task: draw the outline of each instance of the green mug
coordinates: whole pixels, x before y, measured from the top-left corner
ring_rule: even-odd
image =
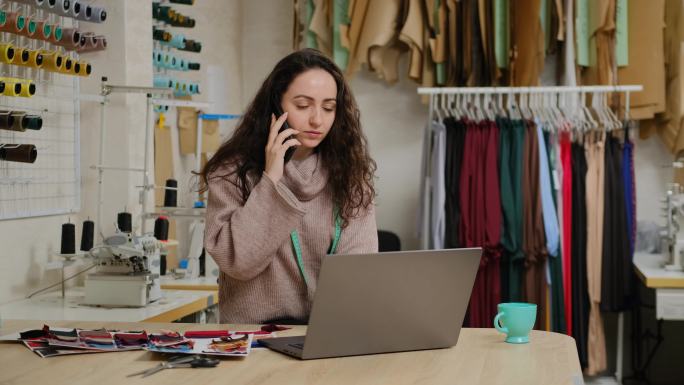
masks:
[[[498,331],[507,334],[505,342],[518,344],[529,343],[529,333],[532,329],[536,321],[537,305],[528,303],[502,303],[497,305],[498,313],[494,319],[494,326]]]

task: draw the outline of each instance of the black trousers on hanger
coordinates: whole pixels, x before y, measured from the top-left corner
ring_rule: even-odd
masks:
[[[572,143],[572,258],[571,263],[573,316],[573,335],[576,341],[581,367],[587,367],[588,361],[587,343],[590,305],[588,293],[588,286],[586,265],[587,226],[586,197],[586,182],[587,164],[583,145],[579,143]]]

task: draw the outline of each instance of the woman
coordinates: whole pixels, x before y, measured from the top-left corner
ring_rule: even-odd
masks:
[[[322,259],[328,253],[346,254],[377,252],[377,233],[373,202],[374,196],[373,177],[376,167],[367,150],[366,139],[361,130],[357,105],[339,68],[329,59],[316,50],[306,49],[291,54],[282,59],[264,82],[229,140],[222,145],[200,173],[204,188],[209,190],[204,247],[220,266],[220,320],[224,323],[306,322],[310,311]],[[288,162],[286,152],[294,151]],[[289,128],[282,127],[287,120]]]

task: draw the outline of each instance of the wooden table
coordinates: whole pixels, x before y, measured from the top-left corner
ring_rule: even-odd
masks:
[[[4,320],[10,319],[57,320],[75,321],[79,320],[96,321],[151,322],[171,322],[181,318],[204,310],[218,303],[218,292],[211,291],[162,290],[162,298],[144,307],[136,308],[108,308],[83,305],[84,299],[84,292],[82,286],[66,290],[66,297],[62,298],[60,292],[52,292],[29,299],[13,302],[0,306],[0,317]]]
[[[150,368],[164,359],[163,355],[140,351],[67,356],[41,359],[19,343],[0,343],[0,384],[48,384],[52,385],[71,384],[158,384],[162,385],[213,384],[279,384],[317,384],[408,384],[529,385],[579,385],[583,383],[575,342],[571,337],[549,332],[533,331],[530,336],[531,343],[523,345],[505,344],[502,336],[493,329],[463,329],[458,343],[454,348],[304,361],[264,349],[255,349],[249,357],[236,359],[224,358],[216,369],[179,369],[165,370],[147,378],[126,378],[127,374]],[[227,328],[231,330],[256,328],[252,326],[177,324],[105,323],[101,322],[51,322],[49,326],[93,328],[104,327],[122,329],[155,331],[162,328],[180,330]],[[29,328],[42,327],[42,321],[5,321],[0,333],[5,334]],[[279,335],[304,335],[305,327],[296,327]]]

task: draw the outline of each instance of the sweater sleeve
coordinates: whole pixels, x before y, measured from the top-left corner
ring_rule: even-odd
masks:
[[[253,188],[247,200],[243,203],[238,186],[222,178],[214,178],[210,181],[206,216],[205,249],[214,259],[222,272],[237,280],[250,280],[266,269],[272,261],[278,248],[287,240],[291,229],[295,228],[305,213],[297,199],[282,182],[275,183],[264,174]],[[228,178],[236,178],[233,174]]]
[[[378,252],[378,241],[377,228],[374,204],[371,204],[367,210],[363,210],[355,217],[350,219],[348,226],[342,230],[338,248],[335,254],[355,254],[374,253]]]

